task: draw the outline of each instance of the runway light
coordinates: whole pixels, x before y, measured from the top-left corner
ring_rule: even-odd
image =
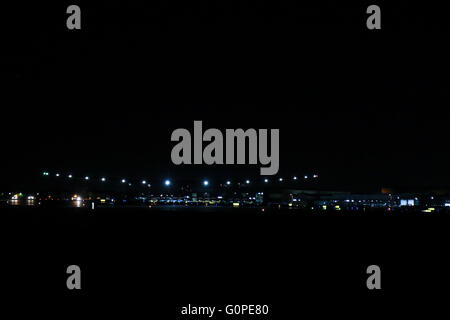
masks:
[[[59,177],[61,175],[58,173],[57,172],[56,177]]]
[[[250,184],[250,180],[246,180],[246,184]]]
[[[149,187],[151,187],[151,184],[146,185]]]
[[[314,174],[313,177],[314,178],[318,178],[318,174]]]
[[[106,180],[106,178],[102,177],[101,180],[103,182],[107,181]]]
[[[85,180],[89,180],[89,177],[87,176],[85,176]]]
[[[126,183],[126,179],[122,179],[121,182],[122,183]]]
[[[264,182],[267,183],[270,181],[266,178],[265,180],[264,178]]]
[[[45,176],[49,176],[49,173],[45,171],[46,172],[43,172],[44,177]]]
[[[226,184],[229,185],[232,183],[230,181],[226,181]]]
[[[308,175],[307,177],[305,174],[304,179],[308,179]]]
[[[165,186],[170,186],[171,185],[171,181],[168,179],[167,178],[164,182]]]
[[[280,177],[279,180],[281,183],[283,180],[283,178]]]
[[[208,180],[204,180],[203,183],[204,186],[208,186],[209,185],[209,181]]]
[[[143,179],[142,184],[146,184],[146,181],[144,180]]]
[[[70,175],[69,173],[68,178],[72,178],[73,177],[71,173]]]
[[[294,175],[293,180],[297,180],[297,177],[295,176]]]

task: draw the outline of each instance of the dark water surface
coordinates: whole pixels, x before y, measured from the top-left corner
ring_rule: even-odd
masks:
[[[36,308],[48,311],[46,304],[56,303],[81,316],[88,308],[95,315],[129,314],[145,314],[164,319],[178,319],[179,307],[184,304],[214,305],[263,303],[271,306],[271,319],[284,319],[288,314],[301,316],[311,311],[321,316],[342,315],[357,317],[361,306],[369,311],[371,316],[382,315],[381,307],[389,306],[398,312],[428,310],[421,302],[427,300],[435,302],[444,297],[436,288],[449,285],[447,254],[449,216],[444,215],[428,216],[362,216],[348,215],[322,216],[296,212],[269,212],[264,214],[258,209],[238,210],[228,209],[192,208],[180,211],[154,208],[120,208],[108,209],[67,208],[3,207],[0,214],[3,290],[8,293],[8,302],[25,300]],[[72,264],[80,265],[82,272],[82,290],[77,292],[66,290],[66,267]],[[372,264],[380,265],[382,272],[382,290],[377,292],[366,290],[366,267]]]

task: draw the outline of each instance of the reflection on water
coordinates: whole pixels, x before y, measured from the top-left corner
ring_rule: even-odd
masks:
[[[72,206],[79,208],[83,206],[83,201],[81,200],[74,200],[76,201],[72,201]]]
[[[81,208],[85,206],[84,201],[82,200],[76,200],[46,201],[38,201],[34,199],[11,199],[5,202],[8,204],[14,206],[53,206],[70,207]]]
[[[20,205],[20,201],[17,199],[11,199],[13,200],[9,200],[8,203],[12,205]]]
[[[22,201],[18,199],[12,199],[6,202],[9,204],[15,206],[24,205],[31,206],[35,206],[36,204],[34,199],[29,199]]]

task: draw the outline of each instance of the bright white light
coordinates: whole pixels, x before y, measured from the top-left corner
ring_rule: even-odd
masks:
[[[167,180],[164,181],[164,183],[166,186],[170,186],[171,182],[171,181],[167,179]]]
[[[318,174],[314,174],[313,177],[314,178],[318,178]]]
[[[72,178],[73,177],[71,173],[70,175],[69,173],[68,178]]]
[[[151,187],[151,184],[146,185],[149,187]]]
[[[203,183],[204,186],[208,186],[209,185],[209,181],[208,180],[204,180]]]
[[[293,180],[297,180],[297,177],[295,176],[294,175]]]
[[[146,184],[146,181],[144,180],[143,179],[142,184]]]
[[[102,177],[101,180],[102,182],[106,181],[106,178]]]
[[[87,176],[86,175],[85,180],[89,180],[89,177]]]
[[[307,177],[305,174],[304,179],[308,179],[308,175]]]
[[[226,181],[226,184],[229,185],[232,183],[230,181]]]
[[[250,182],[250,180],[246,180],[246,184],[249,184]]]
[[[283,180],[283,178],[279,178],[279,181],[282,182]]]
[[[270,181],[266,178],[265,180],[264,178],[264,182],[267,183]]]
[[[56,177],[59,177],[61,175],[58,173],[57,172]]]
[[[122,179],[121,182],[122,183],[126,183],[126,179]]]

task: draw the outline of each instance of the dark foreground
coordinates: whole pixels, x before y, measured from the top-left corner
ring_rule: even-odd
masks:
[[[0,216],[2,285],[4,308],[12,308],[16,314],[31,312],[64,319],[69,316],[138,318],[183,319],[179,314],[180,306],[190,304],[224,306],[228,304],[268,304],[272,310],[269,317],[237,317],[218,315],[214,319],[292,319],[302,317],[312,311],[316,318],[344,315],[348,318],[379,318],[388,314],[405,316],[422,312],[429,318],[445,305],[450,271],[448,259],[448,235],[450,215],[368,215],[340,214],[324,216],[296,211],[275,211],[262,213],[260,209],[222,210],[189,208],[181,211],[142,208],[102,209],[2,207]],[[66,287],[66,267],[72,264],[80,265],[82,272],[82,291],[69,291]],[[372,264],[380,265],[382,272],[382,291],[369,291],[366,287],[366,267]],[[203,316],[184,319],[202,319],[208,316]]]

